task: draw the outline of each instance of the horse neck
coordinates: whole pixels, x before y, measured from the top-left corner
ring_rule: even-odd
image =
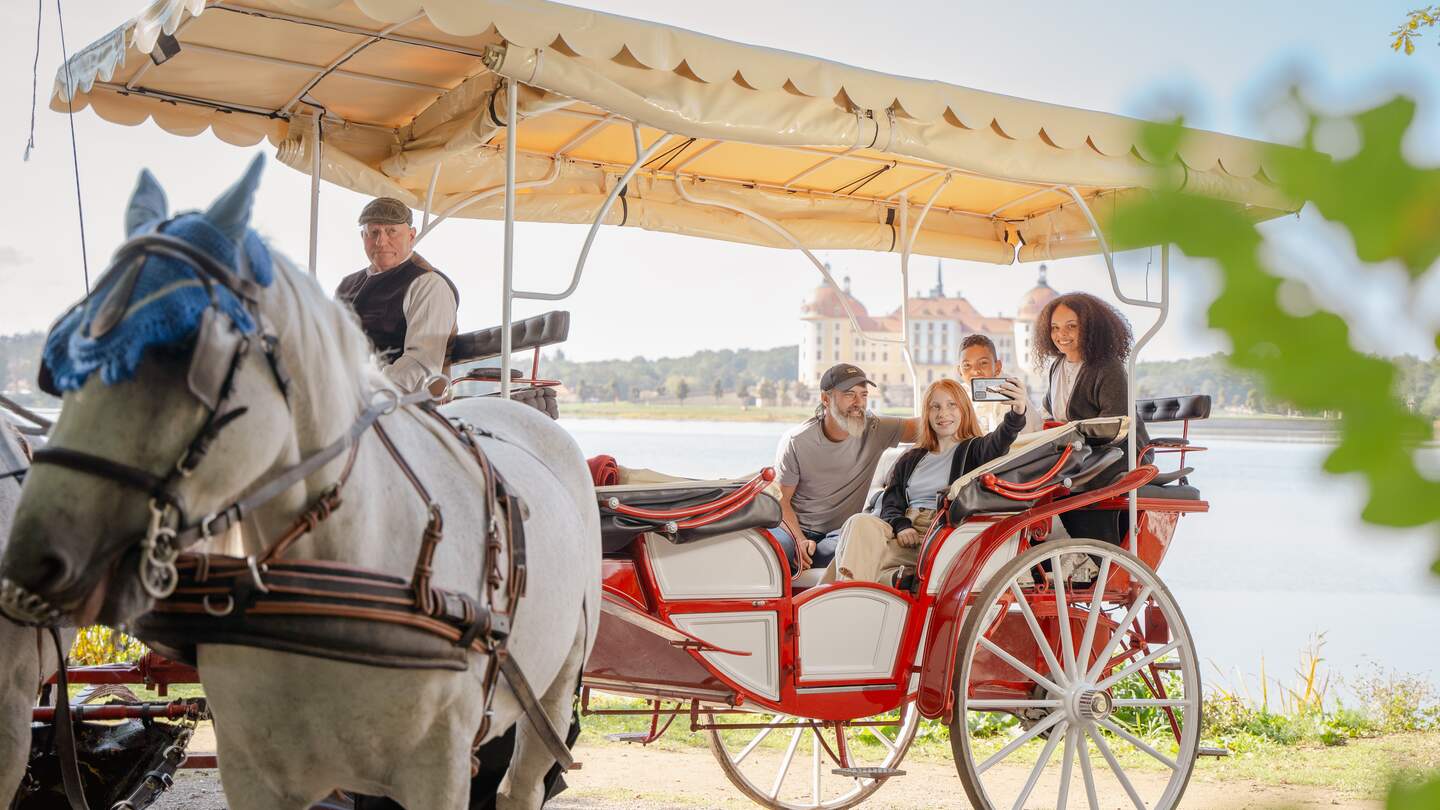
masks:
[[[280,358],[290,376],[290,436],[271,473],[281,472],[326,448],[350,430],[366,406],[366,400],[382,383],[369,358],[367,343],[347,314],[314,287],[314,282],[292,268],[280,268],[275,285],[265,296],[261,307],[278,332]],[[374,566],[380,557],[357,538],[382,535],[374,529],[389,522],[381,506],[388,483],[381,466],[389,461],[369,432],[364,437],[341,495],[343,506],[296,544],[291,555]],[[254,516],[255,531],[246,532],[246,553],[259,553],[339,480],[350,456],[346,451],[306,479],[305,483],[257,510]]]

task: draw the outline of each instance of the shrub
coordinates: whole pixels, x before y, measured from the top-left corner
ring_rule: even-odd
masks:
[[[128,663],[136,660],[147,652],[148,648],[137,639],[107,627],[98,624],[80,629],[68,657],[72,666],[89,666],[114,663]]]
[[[1375,729],[1382,733],[1393,733],[1440,729],[1440,696],[1433,685],[1423,677],[1409,674],[1383,671],[1378,664],[1372,663],[1369,668],[1348,682],[1363,711],[1373,723]]]

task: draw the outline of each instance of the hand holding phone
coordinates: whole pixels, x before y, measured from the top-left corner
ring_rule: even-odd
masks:
[[[1009,402],[1014,412],[1023,414],[1028,406],[1028,398],[1024,384],[1017,378],[976,378],[971,381],[973,402]]]
[[[1007,378],[994,378],[978,377],[971,380],[971,393],[973,402],[1001,402],[1008,401],[1009,397],[1000,391],[1000,387],[1007,382]]]

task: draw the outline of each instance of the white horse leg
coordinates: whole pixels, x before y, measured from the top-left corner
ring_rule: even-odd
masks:
[[[217,753],[224,766],[219,774],[229,810],[305,810],[330,793],[332,788],[297,779],[293,773],[279,774],[267,769],[257,757],[253,757],[248,747],[241,745],[227,745],[221,736],[217,735]]]
[[[516,745],[510,768],[497,796],[496,810],[539,810],[544,799],[544,777],[555,763],[553,756],[527,717],[522,714],[517,726]],[[586,655],[586,627],[583,620],[577,629],[570,653],[559,671],[539,700],[542,709],[549,718],[552,726],[563,737],[570,726],[575,689]]]

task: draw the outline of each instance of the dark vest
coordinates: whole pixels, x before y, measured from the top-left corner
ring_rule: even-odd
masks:
[[[424,273],[433,272],[440,276],[450,288],[458,303],[458,290],[448,277],[433,268],[422,258],[413,255],[406,262],[385,272],[371,275],[365,270],[360,270],[345,277],[336,289],[335,297],[353,308],[360,320],[362,328],[380,356],[391,360],[404,351],[407,323],[403,305],[405,296],[411,284]]]

